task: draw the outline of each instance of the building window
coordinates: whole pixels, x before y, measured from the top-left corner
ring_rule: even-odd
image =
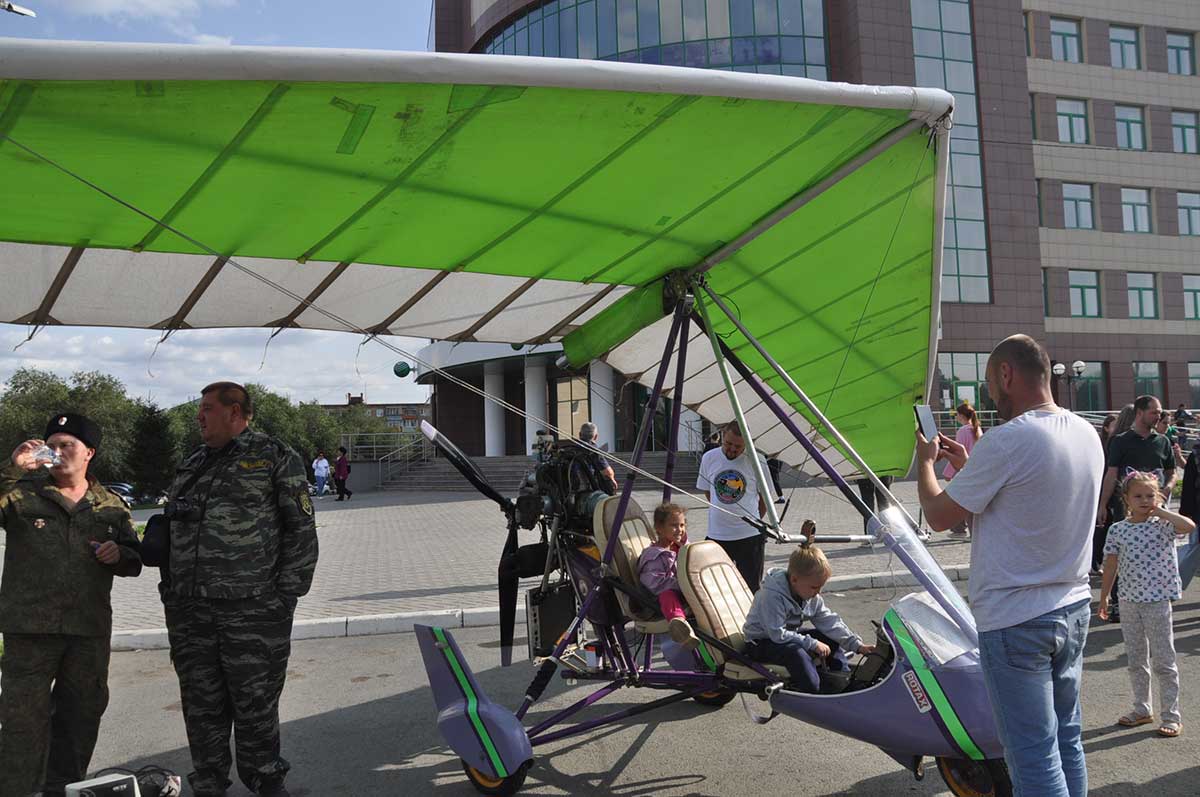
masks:
[[[1145,233],[1151,233],[1149,189],[1121,188],[1121,202],[1123,225],[1124,232]]]
[[[1197,114],[1193,112],[1173,111],[1171,116],[1172,122],[1173,143],[1174,153],[1196,154],[1198,150],[1198,138],[1199,140]]]
[[[1195,75],[1194,38],[1192,33],[1168,32],[1167,37],[1168,70],[1169,74],[1188,75]]]
[[[1115,107],[1117,148],[1124,149],[1145,150],[1145,136],[1144,113],[1142,107],[1117,105]]]
[[[978,119],[978,104],[974,75],[970,3],[965,0],[910,0],[916,80],[918,86],[944,88],[955,96],[955,123],[951,135],[943,262],[942,299],[948,302],[986,303],[990,301],[989,269]]]
[[[1071,317],[1100,317],[1099,284],[1098,272],[1090,271],[1070,270],[1068,274]]]
[[[1081,49],[1080,24],[1078,20],[1051,18],[1050,25],[1052,52],[1052,60],[1076,63],[1081,62]]]
[[[1162,390],[1161,363],[1155,362],[1138,362],[1134,361],[1133,366],[1135,383],[1134,388],[1134,394],[1138,396],[1143,395],[1149,395],[1157,397],[1165,402]]]
[[[1049,317],[1051,313],[1050,308],[1050,304],[1049,289],[1047,275],[1047,269],[1043,268],[1041,271],[1041,279],[1044,317]]]
[[[955,407],[964,401],[969,401],[976,409],[994,410],[995,406],[989,395],[986,378],[986,364],[990,353],[982,353],[938,352],[938,369],[941,373],[943,391],[947,392],[950,405]]]
[[[1195,320],[1200,320],[1200,275],[1188,275],[1184,274],[1183,279],[1184,319]],[[1193,406],[1200,407],[1199,403]]]
[[[1035,192],[1039,226],[1045,226],[1044,219],[1042,193],[1042,180],[1035,178]]]
[[[1094,229],[1092,190],[1092,186],[1087,184],[1062,183],[1064,207],[1064,226],[1069,229]]]
[[[1190,398],[1189,407],[1193,408],[1200,407],[1200,363],[1196,362],[1188,362],[1188,379]]]
[[[1027,57],[1032,55],[1029,20],[1030,12],[1022,12],[1023,36]]]
[[[829,76],[822,0],[614,0],[557,0],[529,10],[481,47],[488,53],[524,54],[521,35],[528,36],[528,54],[570,58],[614,60],[798,76],[824,80]]]
[[[1200,193],[1182,192],[1177,192],[1179,232],[1180,236],[1193,236],[1200,235]]]
[[[1129,318],[1134,319],[1154,319],[1158,317],[1155,278],[1154,274],[1147,273],[1129,272],[1127,276],[1127,290],[1129,310]]]
[[[1065,99],[1057,99],[1056,106],[1059,142],[1068,143],[1085,144],[1089,143],[1086,101],[1081,100]]]
[[[557,417],[557,425],[562,428],[576,431],[590,416],[588,381],[587,376],[569,376],[557,380],[555,386],[555,397]]]
[[[1110,26],[1109,31],[1111,60],[1113,68],[1128,69],[1140,69],[1139,44],[1139,34],[1136,28],[1116,26]]]
[[[1084,361],[1085,368],[1081,375],[1071,380],[1074,393],[1072,404],[1073,409],[1077,411],[1098,411],[1107,409],[1107,397],[1105,363],[1097,361]]]

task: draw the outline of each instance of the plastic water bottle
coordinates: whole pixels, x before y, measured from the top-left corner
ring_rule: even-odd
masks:
[[[31,453],[32,454],[35,464],[44,467],[49,468],[61,464],[61,455],[46,445],[43,445]]]

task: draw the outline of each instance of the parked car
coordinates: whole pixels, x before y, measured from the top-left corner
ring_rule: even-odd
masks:
[[[135,503],[135,497],[132,485],[127,483],[113,482],[108,483],[102,485],[110,490],[110,491],[119,496],[128,508],[132,509]]]

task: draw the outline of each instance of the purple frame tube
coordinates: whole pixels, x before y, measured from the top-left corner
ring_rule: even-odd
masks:
[[[647,703],[638,705],[591,720],[585,721],[556,732],[536,736],[530,735],[530,743],[534,747],[574,735],[580,734],[609,723],[642,714],[670,704],[683,701],[706,691],[703,687],[686,692],[681,692]]]
[[[633,465],[639,467],[653,420],[653,414],[661,394],[668,364],[683,320],[686,316],[682,301],[676,305],[672,324],[660,363],[652,393],[647,402],[633,455]],[[598,596],[604,581],[597,581],[585,599],[579,611],[550,656],[555,659],[561,656],[567,645]],[[631,498],[635,472],[631,470],[627,475],[614,519],[613,528],[620,529]],[[617,538],[615,534],[610,533],[601,561],[602,566],[611,563]],[[527,695],[515,714],[517,719],[522,719],[534,701]]]
[[[794,422],[769,393],[758,378],[736,355],[723,340],[718,339],[724,356],[734,367],[745,382],[749,384],[762,401],[769,407],[779,420],[805,449],[818,465],[864,518],[870,519],[874,514],[840,474],[832,466],[817,447],[808,439]],[[697,323],[703,328],[703,320],[696,318]]]
[[[684,316],[679,337],[680,345],[676,369],[676,375],[672,413],[669,429],[669,438],[664,476],[663,503],[669,502],[672,495],[671,485],[677,456],[678,434],[680,420],[683,403],[682,396],[686,364],[687,345],[689,338],[691,316]]]
[[[736,356],[724,342],[720,341],[723,353],[743,378],[783,424],[801,444],[862,515],[869,520],[875,517],[841,475],[837,472],[814,444],[807,438],[774,398],[767,391],[760,381]],[[950,616],[965,634],[978,645],[978,633],[972,622],[967,618],[943,595],[941,590],[912,559],[891,534],[884,534],[883,541],[885,546],[899,557],[907,568]]]
[[[615,680],[600,688],[568,707],[556,713],[549,718],[527,730],[527,735],[531,738],[553,726],[567,717],[597,702],[623,686],[624,680]]]

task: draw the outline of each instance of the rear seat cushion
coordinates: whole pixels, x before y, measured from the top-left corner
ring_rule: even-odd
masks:
[[[623,521],[613,559],[613,564],[622,582],[635,589],[641,588],[637,570],[637,563],[643,551],[655,542],[655,533],[646,515],[637,503],[630,499]],[[596,542],[602,553],[606,548],[611,528],[620,502],[620,495],[604,498],[597,506],[593,516],[593,531]],[[635,606],[626,594],[618,592],[617,597],[623,611],[631,618],[641,621],[661,620],[656,607]],[[640,629],[650,633],[660,633],[647,629]],[[666,627],[665,621],[661,621],[663,631]]]
[[[677,563],[678,577],[682,593],[694,611],[698,627],[741,652],[746,648],[743,626],[753,599],[752,593],[723,548],[711,540],[686,545],[680,552]],[[716,661],[725,665],[723,671],[727,677],[740,680],[756,680],[764,677],[747,665],[734,661],[726,662],[720,650],[712,649],[711,653]],[[764,665],[772,672],[786,678],[789,674],[784,666]]]
[[[739,651],[745,648],[743,626],[752,602],[752,594],[742,577],[722,547],[710,540],[687,545],[680,551],[677,562],[677,570],[681,591],[692,608],[700,628]],[[719,663],[724,660],[719,651],[713,650],[713,655]]]

